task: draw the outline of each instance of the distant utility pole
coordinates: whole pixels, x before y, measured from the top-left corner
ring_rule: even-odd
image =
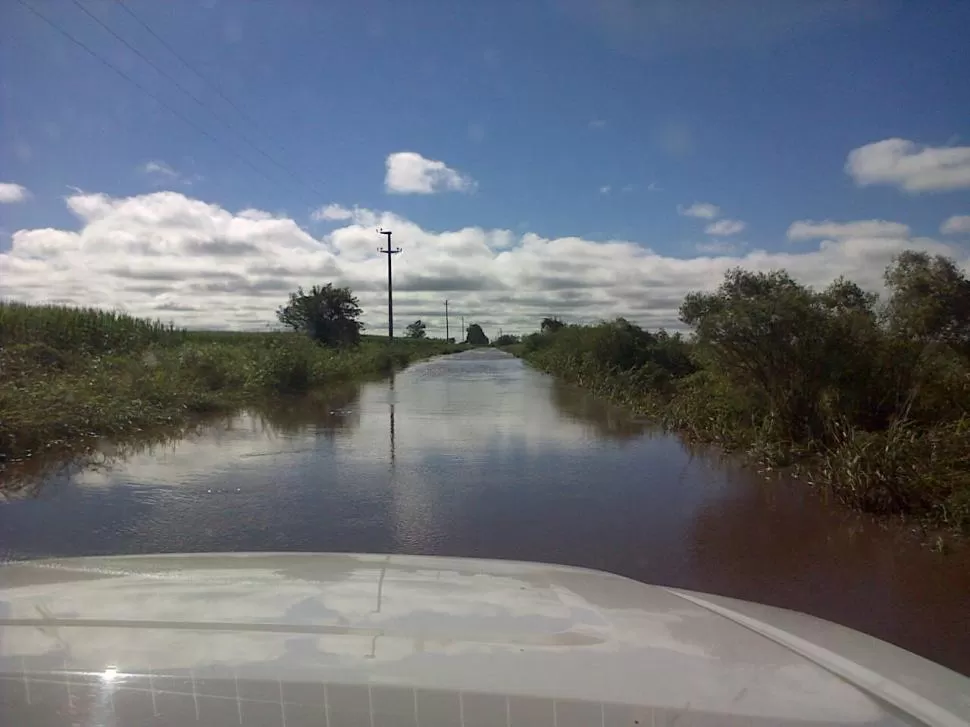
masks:
[[[461,324],[463,333],[466,337],[467,340],[467,329],[465,328],[464,317],[462,314],[461,319]]]
[[[400,248],[392,248],[391,241],[392,231],[379,229],[378,233],[387,236],[387,245],[386,249],[378,248],[379,252],[383,253],[387,255],[388,284],[388,332],[389,342],[393,341],[394,334],[393,321],[393,306],[392,283],[392,255],[402,252]]]
[[[449,316],[448,309],[449,301],[446,299],[444,302],[445,307],[446,325],[446,342],[450,340],[449,320]]]

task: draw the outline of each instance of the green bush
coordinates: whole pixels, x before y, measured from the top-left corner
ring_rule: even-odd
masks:
[[[281,393],[295,393],[308,390],[313,377],[314,361],[317,345],[307,338],[297,337],[290,341],[279,341],[259,352],[254,352],[257,359],[252,383],[255,389]]]
[[[617,396],[667,392],[673,380],[691,374],[696,368],[690,357],[690,349],[680,336],[665,333],[652,334],[623,319],[590,326],[568,325],[524,337],[522,347],[524,356],[541,368],[582,385],[599,388],[605,393],[614,389]]]
[[[693,329],[693,338],[644,331],[623,319],[587,326],[542,323],[540,331],[523,337],[519,353],[537,367],[659,419],[666,427],[743,452],[771,466],[803,462],[813,481],[825,485],[850,506],[874,512],[916,514],[959,529],[970,530],[970,283],[952,260],[908,251],[890,265],[885,275],[889,296],[885,303],[843,278],[819,292],[800,284],[783,271],[761,272],[729,270],[717,291],[688,294],[681,308],[681,319]]]

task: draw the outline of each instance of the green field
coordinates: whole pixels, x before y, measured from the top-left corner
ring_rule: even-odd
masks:
[[[356,379],[379,376],[417,359],[458,351],[462,347],[439,340],[397,340],[390,347],[385,336],[363,336],[360,346],[341,348],[322,347],[301,334],[286,332],[189,331],[164,324],[99,310],[0,302],[0,456],[8,461],[31,457],[52,450],[70,451],[89,447],[100,436],[132,434],[159,426],[183,424],[196,414],[226,411],[275,396],[307,393]]]

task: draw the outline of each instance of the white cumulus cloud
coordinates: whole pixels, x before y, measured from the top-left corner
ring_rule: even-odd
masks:
[[[0,183],[0,203],[6,204],[9,203],[18,203],[26,200],[30,195],[26,187],[15,183]]]
[[[425,158],[420,153],[406,151],[389,154],[386,161],[385,189],[389,192],[399,194],[430,194],[447,191],[469,192],[475,189],[476,183],[473,179],[449,167],[443,162]]]
[[[160,186],[166,184],[176,183],[188,186],[192,185],[194,181],[198,181],[202,177],[184,175],[170,165],[163,161],[159,160],[151,160],[138,167],[140,171],[151,179]]]
[[[788,240],[835,239],[860,238],[904,238],[910,236],[910,228],[905,224],[873,219],[840,223],[827,220],[823,221],[801,220],[792,223],[787,232]]]
[[[177,178],[179,175],[172,167],[165,163],[157,160],[153,160],[145,163],[141,168],[144,173],[149,174],[157,174],[164,177]]]
[[[963,216],[952,216],[945,221],[941,226],[940,231],[944,234],[961,234],[970,233],[970,214]]]
[[[324,220],[332,221],[337,220],[347,220],[353,218],[355,212],[337,204],[329,204],[315,210],[311,215],[312,219],[319,221]]]
[[[253,208],[246,208],[237,213],[239,217],[246,219],[259,221],[272,219],[274,215],[266,211]]]
[[[714,219],[718,217],[721,211],[719,207],[710,203],[700,202],[696,202],[688,207],[679,204],[677,210],[679,215],[704,219]]]
[[[723,219],[707,225],[704,233],[716,236],[728,236],[740,233],[746,228],[746,223],[739,220]]]
[[[893,138],[865,145],[850,152],[844,169],[859,186],[878,184],[890,185],[911,192],[950,190],[970,187],[970,147],[936,147],[922,146],[912,141],[899,138]]]
[[[539,234],[473,226],[436,231],[389,212],[355,207],[353,219],[319,237],[289,218],[250,208],[237,213],[174,191],[164,191],[127,197],[77,192],[66,199],[67,207],[78,219],[77,229],[44,227],[14,231],[10,249],[0,252],[0,298],[97,306],[167,320],[191,327],[262,329],[275,321],[274,311],[296,287],[330,282],[350,286],[359,297],[369,330],[386,326],[386,262],[378,253],[377,226],[394,229],[394,242],[404,249],[394,262],[395,306],[402,324],[420,318],[440,334],[444,327],[442,299],[449,298],[452,311],[492,331],[529,332],[550,314],[581,323],[623,315],[648,327],[679,327],[677,310],[686,292],[715,289],[728,269],[738,266],[761,271],[783,268],[807,284],[822,286],[843,274],[869,289],[881,289],[883,267],[903,249],[919,249],[954,257],[964,266],[969,261],[960,248],[927,238],[858,237],[826,239],[804,252],[770,252],[711,243],[699,257],[669,257],[650,250],[648,240],[593,241],[574,236],[551,238]]]

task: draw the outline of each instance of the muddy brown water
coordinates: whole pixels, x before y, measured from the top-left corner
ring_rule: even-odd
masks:
[[[970,675],[970,547],[945,555],[934,553],[903,527],[886,525],[828,503],[804,485],[781,478],[769,479],[713,452],[694,448],[496,351],[477,350],[414,365],[390,380],[357,385],[335,393],[328,401],[294,400],[212,422],[179,439],[108,458],[97,467],[75,467],[50,476],[27,496],[0,504],[0,558],[195,551],[357,551],[522,559],[595,567],[648,582],[711,592],[799,610],[857,628]]]

